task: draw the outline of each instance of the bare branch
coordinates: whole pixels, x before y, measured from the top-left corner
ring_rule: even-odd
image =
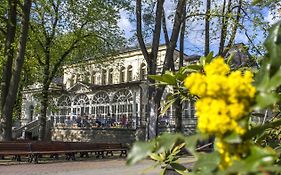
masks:
[[[136,15],[137,31],[137,36],[139,44],[140,47],[146,61],[148,64],[151,60],[149,58],[149,56],[144,40],[142,32],[142,24],[141,9],[142,5],[141,0],[136,0]]]
[[[161,23],[163,12],[163,8],[164,0],[158,0],[157,3],[156,12],[155,23],[153,35],[152,48],[151,53],[153,60],[152,64],[154,65],[152,66],[156,66],[156,62],[157,56],[159,45],[161,30]]]
[[[86,35],[80,38],[78,38],[73,42],[69,48],[65,50],[61,57],[59,59],[54,65],[54,67],[49,77],[48,83],[49,82],[50,84],[52,80],[55,76],[58,70],[58,69],[66,58],[74,49],[78,47],[78,43],[83,39],[88,37],[92,35],[89,34],[87,35]]]
[[[162,26],[164,34],[165,42],[167,46],[169,42],[168,30],[167,32],[166,20],[165,11],[164,9],[163,9],[162,24]]]
[[[245,35],[251,44],[254,49],[256,50],[259,55],[263,55],[255,45],[251,38],[251,36],[250,38],[247,31],[244,27],[245,33]]]

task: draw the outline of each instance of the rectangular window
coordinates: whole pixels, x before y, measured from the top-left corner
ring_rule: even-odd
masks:
[[[89,107],[86,107],[85,110],[85,114],[87,114],[88,116],[89,112]]]

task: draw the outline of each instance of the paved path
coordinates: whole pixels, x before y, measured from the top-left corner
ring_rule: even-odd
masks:
[[[160,168],[150,170],[148,171],[149,167],[150,167],[155,163],[150,160],[145,160],[135,165],[131,166],[126,166],[124,159],[105,159],[103,160],[87,160],[71,162],[58,162],[52,163],[30,164],[24,163],[13,165],[0,165],[0,175],[158,175],[160,171]],[[193,160],[189,158],[186,158],[181,161],[187,162],[191,162]]]

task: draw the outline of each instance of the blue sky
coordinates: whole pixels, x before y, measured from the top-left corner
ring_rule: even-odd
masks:
[[[202,34],[202,30],[204,29],[204,20],[200,20],[196,22],[187,22],[187,25],[193,30],[188,30],[190,31],[185,39],[185,52],[188,54],[202,54],[204,50],[203,51],[204,41],[204,34]],[[130,22],[129,18],[129,14],[125,11],[120,12],[121,17],[118,24],[120,27],[124,32],[124,34],[127,39],[131,38],[134,34],[135,28],[136,28],[135,24]],[[274,15],[275,17],[277,15],[272,11],[267,8],[262,9],[262,14],[265,20],[271,24],[275,23],[278,19],[278,18],[274,19]],[[236,43],[247,43],[249,42],[246,36],[244,31],[240,30],[241,31],[237,33],[236,39]],[[166,1],[164,5],[165,10],[166,14],[171,14],[175,6],[172,1]],[[257,31],[257,37],[255,41],[256,43],[263,42],[265,38],[261,31]],[[211,50],[215,52],[217,52],[218,45],[219,41],[215,39],[213,39],[213,44],[211,44]],[[168,22],[167,26],[170,34],[172,27],[172,23],[167,20]],[[279,18],[281,15],[281,10],[279,9],[273,9],[278,13],[279,11]],[[249,23],[245,23],[249,29],[250,27],[251,29],[251,24],[248,22]],[[252,30],[247,29],[249,34],[253,34]],[[164,43],[163,37],[160,43]],[[203,7],[199,7],[202,8],[199,10],[204,11]]]

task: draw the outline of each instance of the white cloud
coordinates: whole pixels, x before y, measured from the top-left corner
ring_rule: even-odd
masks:
[[[129,17],[129,16],[126,11],[121,11],[120,13],[120,17],[121,17],[118,22],[118,25],[123,32],[124,30],[124,33],[126,38],[130,38],[132,36],[132,32],[131,31],[136,27],[132,25],[134,24],[130,22]]]

